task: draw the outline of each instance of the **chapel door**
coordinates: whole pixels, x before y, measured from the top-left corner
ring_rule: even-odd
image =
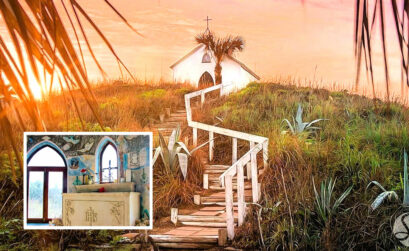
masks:
[[[201,76],[198,83],[198,88],[200,89],[204,89],[214,85],[214,81],[213,78],[210,73],[206,71]]]

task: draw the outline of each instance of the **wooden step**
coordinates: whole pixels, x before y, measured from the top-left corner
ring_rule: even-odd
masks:
[[[227,165],[218,165],[206,164],[205,167],[207,169],[227,169],[231,166]]]
[[[186,113],[173,113],[175,114],[170,114],[172,115],[168,118],[185,118],[186,120],[187,116]]]
[[[153,239],[154,243],[217,243],[218,236],[184,236],[166,235],[162,235],[158,234],[160,235],[148,235]]]
[[[211,205],[214,206],[226,206],[226,203],[224,202],[204,202],[200,204],[209,206]],[[237,202],[233,202],[233,206],[237,206],[238,204]]]
[[[226,188],[219,185],[221,184],[215,184],[213,185],[209,185],[209,189],[213,190],[224,191],[225,189]],[[246,189],[250,189],[252,188],[251,183],[245,183],[245,184],[244,188]],[[235,185],[233,185],[233,190],[237,190],[237,184]]]
[[[176,128],[182,124],[183,123],[177,122],[166,122],[168,121],[158,124],[153,125],[153,128],[162,128],[171,129],[171,130]]]
[[[225,222],[199,222],[193,221],[189,222],[185,221],[184,222],[180,222],[182,225],[189,226],[209,227],[210,228],[223,228],[227,227],[227,223]]]
[[[210,174],[219,174],[219,175],[223,174],[226,170],[227,169],[205,169],[205,172],[203,173]]]
[[[225,198],[223,197],[218,198],[216,197],[202,197],[201,200],[201,204],[204,204],[208,202],[225,202]],[[252,197],[250,196],[245,196],[245,201],[251,201],[252,199]],[[237,197],[235,195],[234,201],[237,201]]]
[[[186,117],[171,117],[164,120],[167,122],[176,122],[183,123],[187,122],[187,121]]]
[[[186,236],[164,235],[149,235],[152,239],[156,246],[163,248],[170,249],[191,249],[195,250],[202,249],[210,249],[216,247],[218,244],[218,236]]]
[[[214,182],[218,182],[221,180],[219,179],[220,175],[218,174],[209,174],[208,179],[209,183]],[[233,185],[234,183],[237,184],[236,177],[233,177]],[[244,180],[247,180],[247,176],[244,176]]]
[[[226,217],[222,216],[211,216],[193,215],[178,215],[178,222],[216,222],[220,222],[225,223],[226,221]],[[237,217],[234,218],[237,219]]]

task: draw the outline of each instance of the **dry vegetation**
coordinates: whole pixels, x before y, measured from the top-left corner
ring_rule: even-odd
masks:
[[[150,130],[150,126],[159,122],[159,115],[165,112],[166,106],[172,111],[184,108],[183,95],[193,89],[184,85],[160,83],[155,83],[148,85],[138,83],[118,81],[112,81],[112,83],[100,83],[95,85],[94,90],[95,97],[99,104],[98,108],[105,130],[118,131],[131,131]],[[18,250],[30,247],[57,249],[59,245],[79,244],[83,249],[87,249],[89,244],[99,244],[108,243],[115,244],[115,237],[124,231],[24,231],[22,223],[23,201],[23,177],[15,158],[11,163],[8,156],[6,142],[2,141],[0,145],[1,149],[0,162],[0,199],[1,203],[0,210],[0,251],[4,248]],[[102,130],[95,117],[79,91],[66,91],[60,94],[55,94],[45,101],[38,102],[39,112],[44,115],[44,121],[48,126],[48,131],[98,131]],[[155,182],[155,195],[163,194],[155,197],[154,215],[168,215],[170,206],[177,206],[192,201],[194,189],[200,186],[201,165],[197,163],[201,153],[197,151],[191,159],[187,182],[183,182],[177,177],[169,177],[165,179],[160,174],[160,165],[154,170]],[[18,126],[16,115],[11,113],[10,117],[13,125],[15,138],[19,152],[23,152],[22,137],[23,128]],[[35,130],[25,119],[25,114],[21,112],[25,131]],[[16,173],[12,174],[10,163],[14,164]],[[16,182],[11,178],[16,176]]]
[[[409,149],[409,110],[396,103],[388,104],[344,92],[331,92],[321,89],[301,88],[264,83],[266,84],[252,84],[238,93],[218,101],[204,108],[203,114],[212,114],[212,117],[202,116],[201,120],[210,123],[220,123],[216,116],[224,120],[219,126],[270,137],[269,155],[270,163],[262,178],[262,219],[260,223],[262,228],[263,243],[259,233],[256,207],[249,214],[245,225],[240,228],[235,240],[235,246],[245,248],[262,248],[264,244],[267,248],[276,250],[299,249],[394,249],[398,243],[393,237],[391,223],[403,209],[399,202],[388,202],[374,211],[370,210],[370,205],[378,193],[378,189],[366,189],[369,182],[376,180],[389,190],[395,190],[399,196],[403,193],[401,177],[403,170],[403,148]],[[352,190],[335,214],[325,221],[317,210],[312,180],[318,185],[329,178],[337,179],[333,196],[333,202],[351,185]],[[321,129],[311,133],[304,133],[297,135],[290,134],[283,119],[293,120],[299,102],[304,109],[303,121],[311,121],[318,118],[328,119],[317,124]],[[226,161],[230,159],[229,149],[231,145],[228,140],[216,139],[215,154],[216,162]],[[248,145],[242,144],[242,148],[248,149]]]

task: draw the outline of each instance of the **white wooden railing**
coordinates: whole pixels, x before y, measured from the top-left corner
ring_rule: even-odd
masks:
[[[234,239],[234,214],[233,207],[234,203],[233,188],[233,178],[237,177],[237,195],[238,217],[238,225],[243,224],[246,213],[246,204],[244,192],[244,168],[246,167],[247,178],[251,179],[252,197],[252,202],[258,202],[259,198],[258,168],[257,161],[257,154],[261,152],[263,156],[263,167],[266,169],[268,157],[268,138],[215,126],[193,121],[192,118],[191,99],[200,96],[202,106],[205,101],[205,94],[218,90],[223,93],[224,84],[220,84],[211,87],[190,93],[185,95],[185,105],[186,109],[188,126],[193,128],[193,145],[197,147],[198,141],[198,130],[202,130],[209,133],[209,160],[212,161],[214,154],[214,138],[215,134],[224,135],[232,138],[232,165],[219,177],[220,183],[225,189],[226,218],[227,228],[227,232],[229,239]],[[249,141],[249,151],[238,159],[237,152],[237,140]]]

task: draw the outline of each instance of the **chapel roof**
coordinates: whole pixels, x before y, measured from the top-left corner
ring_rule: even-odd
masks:
[[[260,77],[253,71],[243,63],[237,59],[233,57],[228,55],[227,57],[232,60],[238,64],[246,71],[258,80],[260,80]],[[203,45],[200,44],[184,56],[178,60],[173,64],[169,67],[172,69],[177,65],[193,54],[205,45]]]

